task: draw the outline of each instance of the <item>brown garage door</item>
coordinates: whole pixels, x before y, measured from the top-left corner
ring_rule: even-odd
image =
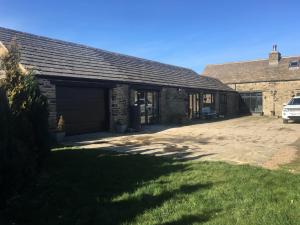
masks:
[[[107,89],[84,87],[60,86],[56,87],[57,110],[58,116],[63,115],[65,121],[66,133],[67,135],[84,133],[101,131],[106,130],[107,126],[107,106],[106,102],[107,98]]]

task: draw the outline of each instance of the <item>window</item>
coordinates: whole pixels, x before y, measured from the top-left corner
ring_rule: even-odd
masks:
[[[200,118],[200,113],[201,115],[200,108],[200,98],[201,94],[199,93],[190,93],[189,96],[189,118],[191,119]]]
[[[241,98],[241,111],[246,112],[257,113],[261,113],[263,108],[262,105],[262,93],[260,92],[249,92],[245,93],[242,93],[240,94]]]
[[[300,98],[295,98],[291,99],[291,101],[287,104],[290,105],[300,105]]]
[[[158,98],[158,92],[156,91],[151,91],[137,90],[139,91],[134,91],[134,100],[133,104],[140,107],[140,120],[141,124],[153,124],[158,122],[159,118]]]
[[[299,68],[299,60],[297,61],[291,61],[289,64],[289,68],[297,68],[295,69]]]
[[[203,107],[209,107],[212,112],[215,108],[215,94],[211,93],[207,93],[203,95]]]

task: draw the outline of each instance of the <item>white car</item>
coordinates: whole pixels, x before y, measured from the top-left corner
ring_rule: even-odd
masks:
[[[300,120],[300,96],[295,96],[297,97],[293,97],[287,104],[284,104],[284,107],[282,111],[282,115],[283,123],[287,123],[289,119],[290,120]]]

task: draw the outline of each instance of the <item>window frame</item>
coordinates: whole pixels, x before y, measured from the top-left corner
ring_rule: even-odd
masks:
[[[263,113],[263,95],[261,91],[255,91],[251,92],[241,92],[240,95],[242,102],[246,105],[249,112],[252,113]],[[256,108],[260,108],[260,110],[255,110]],[[254,105],[252,104],[254,101],[255,99],[255,103]],[[261,104],[257,104],[257,102],[261,102]],[[255,106],[254,110],[252,110],[253,108],[253,106]],[[261,107],[258,107],[259,106]]]
[[[191,92],[189,93],[188,94],[188,117],[191,119],[197,119],[201,118],[201,101],[202,93],[200,92]]]
[[[299,68],[300,64],[300,61],[298,60],[293,60],[295,61],[290,61],[289,64],[289,68]]]

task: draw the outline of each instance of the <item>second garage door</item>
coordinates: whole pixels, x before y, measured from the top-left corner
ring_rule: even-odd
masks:
[[[100,88],[81,87],[65,86],[57,86],[56,89],[57,108],[57,112],[58,116],[63,115],[65,122],[66,134],[68,135],[84,133],[102,131],[106,130],[108,125],[107,94],[107,90]]]

